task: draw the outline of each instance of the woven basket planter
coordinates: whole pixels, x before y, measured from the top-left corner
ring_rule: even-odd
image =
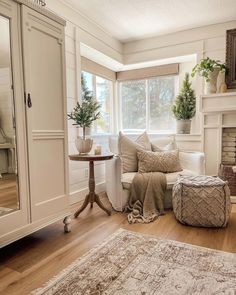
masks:
[[[236,166],[235,164],[233,165],[228,164],[230,165],[221,164],[220,166],[219,173],[219,177],[225,181],[227,180],[230,191],[231,196],[236,196],[236,173],[234,173],[232,167],[235,166]]]

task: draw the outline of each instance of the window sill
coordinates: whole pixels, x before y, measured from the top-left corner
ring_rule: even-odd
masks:
[[[96,138],[103,137],[107,137],[113,135],[112,133],[103,133],[101,134],[93,134],[89,135],[93,138],[95,138],[98,137]]]

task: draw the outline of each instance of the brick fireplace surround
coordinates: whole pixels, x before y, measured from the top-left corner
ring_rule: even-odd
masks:
[[[225,164],[231,164],[236,165],[236,127],[232,128],[223,128],[222,139],[222,163]]]
[[[236,173],[234,173],[232,168],[236,169],[236,98],[236,92],[229,92],[227,93],[220,94],[202,95],[200,103],[200,110],[203,114],[202,133],[202,149],[205,153],[206,157],[206,174],[211,175],[218,175],[220,168],[222,174],[222,164],[226,167],[225,174],[230,173],[231,181],[236,181]],[[232,202],[236,202],[236,189],[232,198]]]

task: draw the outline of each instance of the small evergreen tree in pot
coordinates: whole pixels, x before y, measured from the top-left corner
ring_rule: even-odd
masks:
[[[192,84],[189,79],[189,73],[186,73],[185,76],[181,90],[179,94],[176,98],[174,103],[172,106],[172,111],[174,115],[177,120],[177,133],[184,134],[190,134],[191,120],[194,116],[196,111],[196,99],[195,92],[192,88],[191,84]]]
[[[73,125],[83,128],[83,134],[82,138],[79,137],[76,141],[76,146],[80,153],[88,154],[87,153],[91,150],[93,142],[92,139],[88,138],[86,140],[86,128],[90,128],[92,124],[95,120],[99,119],[101,114],[99,110],[101,106],[99,102],[94,98],[93,92],[89,90],[86,84],[86,82],[82,72],[81,79],[81,94],[82,102],[77,102],[77,103],[74,109],[68,115],[69,120],[71,120],[75,122]]]

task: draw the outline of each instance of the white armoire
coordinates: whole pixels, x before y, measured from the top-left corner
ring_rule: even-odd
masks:
[[[0,149],[7,162],[9,153],[14,155],[15,163],[14,173],[10,172],[1,174],[0,185],[0,248],[20,238],[61,219],[65,224],[65,230],[69,232],[70,212],[68,194],[68,166],[67,133],[66,92],[65,77],[65,38],[64,33],[65,21],[52,13],[28,0],[0,0],[0,81],[5,81],[4,91],[0,92],[0,126],[6,135],[0,143]],[[1,78],[1,73],[8,73],[5,74]]]

